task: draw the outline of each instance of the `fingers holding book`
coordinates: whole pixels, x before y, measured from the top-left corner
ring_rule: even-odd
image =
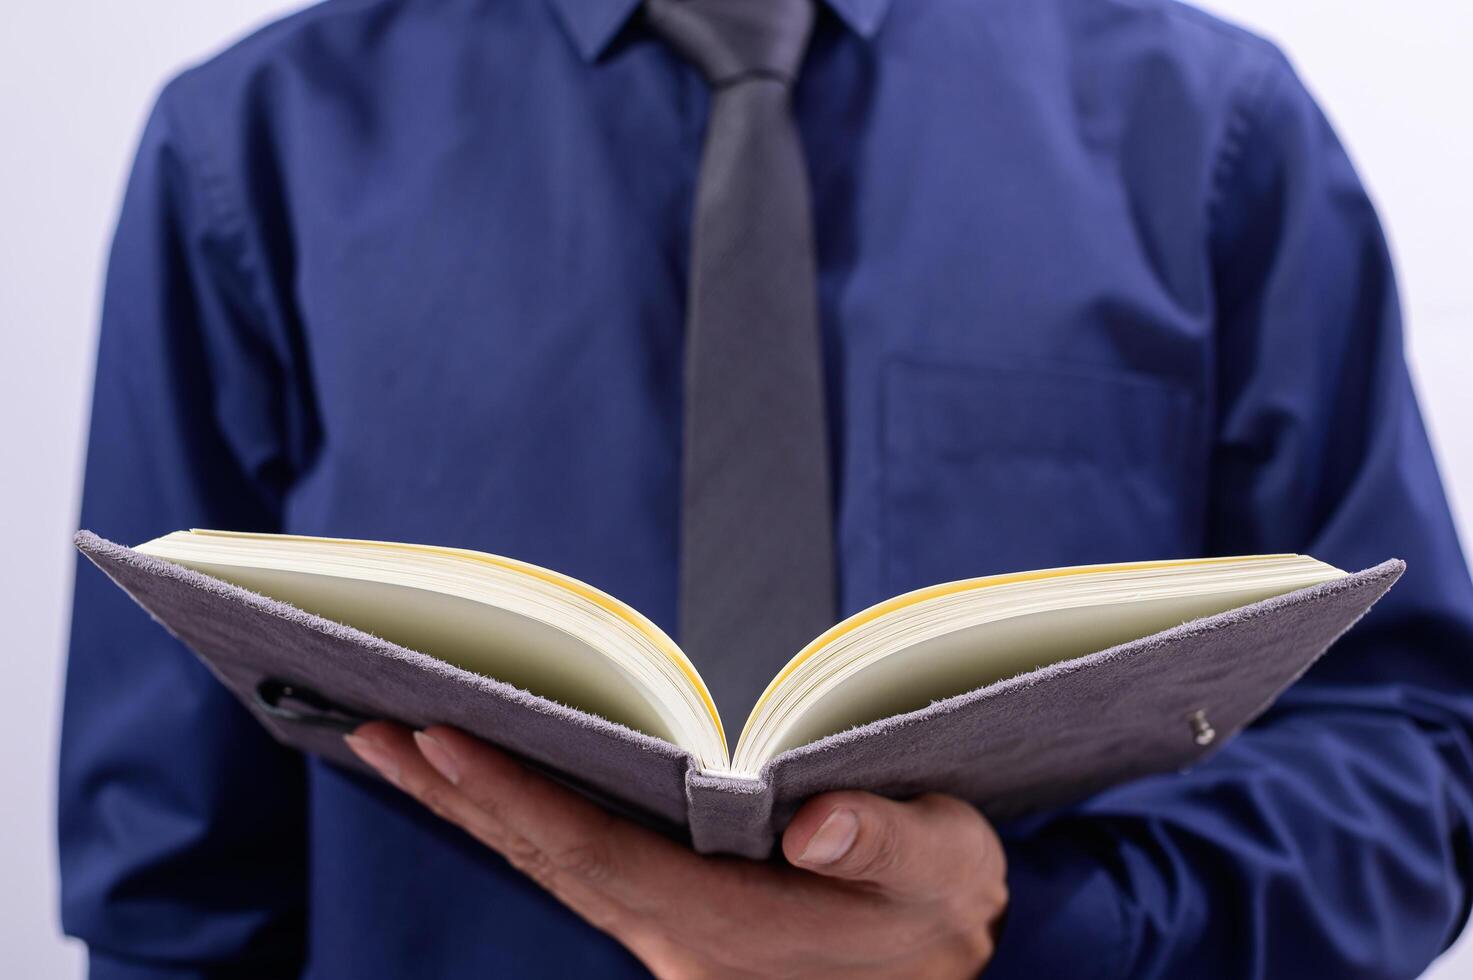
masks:
[[[442,725],[418,732],[388,722],[370,722],[345,739],[355,753],[392,783],[499,854],[588,921],[615,937],[657,975],[667,977],[789,972],[824,975],[975,975],[992,954],[995,927],[1006,905],[1005,864],[1000,844],[985,818],[967,803],[935,794],[901,803],[858,791],[815,796],[795,817],[782,842],[788,864],[703,856],[603,809],[479,740]]]

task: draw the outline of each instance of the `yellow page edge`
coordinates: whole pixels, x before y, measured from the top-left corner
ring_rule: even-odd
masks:
[[[636,610],[612,596],[577,579],[528,562],[474,550],[421,544],[289,534],[267,534],[191,528],[193,534],[266,540],[283,538],[331,544],[363,545],[470,559],[494,566],[523,573],[542,581],[565,589],[597,605],[643,634],[675,664],[694,685],[717,728],[724,752],[730,755],[720,716],[705,684],[687,657],[664,632]]]
[[[967,591],[1012,584],[1089,574],[1137,571],[1152,568],[1171,568],[1200,565],[1225,564],[1256,560],[1296,557],[1292,552],[1249,556],[1232,556],[1071,566],[1041,570],[993,575],[942,583],[899,595],[871,606],[836,624],[811,642],[792,658],[769,684],[752,709],[738,739],[739,744],[756,716],[770,697],[795,670],[826,646],[860,627],[888,614],[913,605]]]

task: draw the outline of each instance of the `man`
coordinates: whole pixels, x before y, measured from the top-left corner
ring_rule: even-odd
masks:
[[[1206,554],[1305,552],[1349,570],[1401,556],[1410,568],[1397,588],[1259,723],[1195,771],[1142,780],[1065,809],[996,828],[960,801],[833,794],[809,801],[771,864],[702,858],[582,804],[458,732],[367,725],[350,744],[407,793],[278,748],[195,661],[90,568],[79,572],[59,790],[65,925],[89,944],[94,977],[445,977],[753,973],[1035,976],[1414,976],[1456,936],[1466,916],[1473,803],[1473,597],[1403,363],[1395,284],[1375,215],[1334,136],[1282,57],[1264,41],[1162,0],[332,0],[267,29],[167,86],[144,136],[109,269],[82,524],[129,543],[188,525],[437,542],[518,556],[594,582],[681,633],[720,698],[772,673],[770,637],[934,581],[1030,567]],[[711,560],[751,549],[785,586],[766,598],[749,562]],[[771,627],[756,638],[725,633],[734,618]]]

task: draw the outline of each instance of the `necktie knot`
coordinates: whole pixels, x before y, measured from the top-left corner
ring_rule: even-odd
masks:
[[[814,22],[813,0],[644,0],[649,24],[674,48],[697,67],[712,86],[727,85],[745,78],[776,78],[789,84],[796,78]]]

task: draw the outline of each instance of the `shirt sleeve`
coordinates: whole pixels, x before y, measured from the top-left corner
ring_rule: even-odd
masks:
[[[172,978],[296,975],[302,954],[305,858],[303,765],[296,755],[276,745],[196,659],[84,560],[76,575],[58,790],[63,925],[89,945],[93,978]],[[188,526],[277,530],[284,487],[293,468],[290,360],[259,298],[241,229],[233,226],[223,183],[187,145],[171,106],[173,86],[164,93],[145,130],[123,205],[106,281],[81,517],[82,526],[130,545]]]
[[[1144,779],[1005,831],[1012,904],[990,977],[1405,977],[1417,975],[1457,936],[1468,912],[1473,803],[1473,594],[1404,362],[1398,301],[1387,249],[1372,206],[1328,124],[1282,57],[1276,57],[1229,134],[1212,203],[1211,259],[1218,299],[1215,435],[1206,544],[1208,554],[1301,552],[1353,571],[1398,556],[1409,565],[1403,579],[1273,710],[1208,762],[1185,774]]]

